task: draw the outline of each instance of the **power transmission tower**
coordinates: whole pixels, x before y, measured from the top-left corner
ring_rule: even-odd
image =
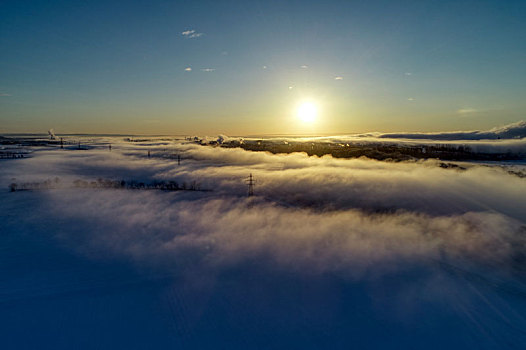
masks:
[[[246,181],[248,185],[248,195],[249,197],[254,195],[254,188],[255,180],[253,178],[252,174],[250,173],[249,177]]]

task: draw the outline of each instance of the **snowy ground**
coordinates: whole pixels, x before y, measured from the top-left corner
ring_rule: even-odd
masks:
[[[308,157],[304,154],[275,155],[201,146],[169,140],[126,142],[124,138],[83,138],[87,150],[75,150],[75,146],[34,148],[27,159],[0,159],[0,337],[3,349],[160,348],[437,348],[518,349],[526,343],[526,180],[498,166],[472,165],[465,170],[442,169],[436,161],[390,163],[363,159],[341,159]],[[75,188],[74,180],[95,181],[99,178],[130,181],[174,181],[187,185],[194,183],[212,192]],[[54,180],[52,189],[8,192],[10,183],[33,183]],[[256,179],[255,196],[247,199],[245,180],[251,172]]]

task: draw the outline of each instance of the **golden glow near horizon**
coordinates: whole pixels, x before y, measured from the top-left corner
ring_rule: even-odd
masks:
[[[318,108],[317,107],[314,103],[310,102],[302,102],[299,106],[297,110],[297,116],[302,122],[306,124],[310,124],[314,122],[316,120],[318,112]]]

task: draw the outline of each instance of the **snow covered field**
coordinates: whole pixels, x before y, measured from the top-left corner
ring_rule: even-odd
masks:
[[[80,140],[87,149],[75,150],[75,144],[60,147],[34,147],[25,159],[0,159],[0,337],[3,349],[162,348],[307,348],[518,349],[526,343],[526,179],[509,173],[511,165],[506,168],[473,164],[465,170],[440,168],[438,161],[400,162],[309,157],[298,153],[280,155],[201,146],[172,139],[154,138],[140,142],[128,142],[122,137],[85,137]],[[197,186],[210,191],[135,190],[97,186],[97,179],[148,183],[173,181],[186,190]],[[46,189],[10,192],[11,183],[41,183],[48,180],[54,184]],[[256,181],[255,196],[248,198],[245,179],[252,173]],[[95,184],[85,189],[73,185],[80,180]]]

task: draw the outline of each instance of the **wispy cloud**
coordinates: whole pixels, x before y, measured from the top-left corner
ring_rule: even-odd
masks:
[[[11,94],[5,93],[0,93],[0,96],[7,96],[5,97],[9,96],[13,96]]]
[[[204,35],[204,33],[200,33],[195,31],[196,30],[186,30],[188,31],[183,31],[181,34],[186,37],[189,38],[196,38],[200,37]]]
[[[469,107],[465,107],[467,108],[462,108],[457,110],[457,113],[461,115],[466,115],[473,114],[479,112],[479,110]]]
[[[192,71],[192,68],[190,67],[186,67],[184,70],[188,72]]]
[[[410,97],[406,100],[410,101],[414,101],[415,99],[412,97]]]
[[[212,72],[216,70],[213,68],[204,68],[202,69],[201,70],[201,71],[206,72]]]
[[[333,79],[338,80],[343,80],[343,77],[341,76],[337,76]]]
[[[411,72],[405,72],[404,75],[409,76],[413,75],[412,74]]]
[[[304,69],[308,69],[308,66],[306,65],[302,65],[300,68]]]

